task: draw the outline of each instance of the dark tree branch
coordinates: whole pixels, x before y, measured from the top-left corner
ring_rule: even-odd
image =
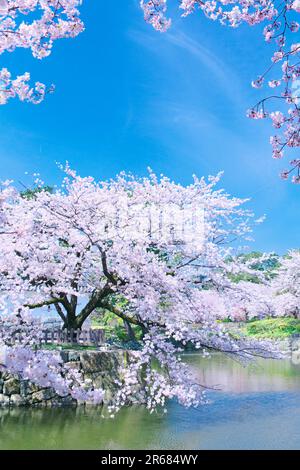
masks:
[[[57,312],[59,316],[60,316],[64,323],[64,326],[67,322],[67,319],[62,310],[62,309],[58,303],[56,303],[55,306]]]
[[[47,300],[39,303],[33,304],[24,304],[24,307],[26,307],[30,309],[40,308],[44,306],[54,305],[60,302],[62,302],[63,299],[61,298],[52,298],[54,299]]]

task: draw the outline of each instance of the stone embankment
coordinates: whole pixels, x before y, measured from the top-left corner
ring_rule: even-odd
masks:
[[[120,371],[128,359],[129,353],[123,350],[78,352],[71,350],[66,351],[60,351],[63,362],[81,371],[86,381],[87,379],[92,388],[104,388],[105,392],[104,403],[109,403],[116,387],[115,381],[120,379]],[[76,406],[80,404],[69,395],[64,397],[59,396],[52,388],[42,388],[27,380],[22,379],[5,371],[0,371],[0,407],[7,406],[34,406],[32,407]]]

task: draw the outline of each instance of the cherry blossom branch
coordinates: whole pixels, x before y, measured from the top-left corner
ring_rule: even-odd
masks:
[[[83,31],[84,27],[79,17],[79,12],[78,8],[81,4],[81,0],[46,0],[42,2],[39,0],[0,0],[0,54],[7,52],[12,52],[18,48],[23,48],[30,49],[35,58],[42,59],[50,55],[55,40],[65,38],[73,38]],[[12,98],[18,97],[22,101],[38,104],[43,100],[46,94],[54,91],[54,86],[47,87],[40,82],[36,82],[34,86],[29,86],[30,74],[27,72],[13,80],[7,69],[3,68],[0,72],[0,104],[5,104]],[[27,22],[23,21],[23,16],[26,16]]]
[[[281,64],[281,72],[279,76],[269,80],[267,85],[271,88],[281,87],[281,93],[276,96],[270,96],[260,101],[246,113],[248,117],[254,119],[270,118],[275,128],[282,129],[281,136],[272,136],[270,140],[273,149],[272,156],[276,159],[283,158],[284,150],[299,148],[300,144],[300,110],[298,105],[300,98],[300,67],[299,63],[300,49],[300,43],[293,43],[293,34],[299,32],[299,22],[295,20],[300,12],[300,0],[285,0],[280,2],[268,0],[250,0],[246,2],[221,0],[179,0],[179,8],[183,11],[182,16],[187,16],[197,10],[201,11],[211,20],[217,20],[223,25],[227,25],[231,27],[237,27],[243,23],[250,25],[255,25],[263,22],[267,22],[263,32],[266,42],[275,44],[276,50],[271,59],[272,63],[256,80],[252,81],[252,87],[261,88],[267,75]],[[141,7],[144,12],[144,17],[157,31],[165,32],[171,25],[171,21],[166,19],[167,9],[167,0],[145,1],[141,0]],[[298,172],[299,166],[299,159],[295,159],[290,162],[292,169],[281,171],[281,178],[286,179],[295,169],[298,174],[291,179],[295,183],[300,183]],[[264,108],[266,102],[272,104],[273,100],[279,99],[287,106],[286,111],[278,110],[268,111]]]

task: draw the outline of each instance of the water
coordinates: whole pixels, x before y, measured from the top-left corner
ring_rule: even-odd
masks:
[[[256,365],[245,368],[228,358],[218,355],[207,360],[195,355],[190,355],[185,358],[195,370],[201,382],[211,386],[222,385],[222,390],[207,393],[212,403],[197,409],[186,410],[175,403],[170,403],[167,415],[155,414],[151,415],[141,407],[132,407],[124,409],[113,419],[102,419],[98,409],[26,409],[0,410],[0,449],[166,449],[300,449],[300,366],[293,365],[289,360],[280,361],[260,360]]]

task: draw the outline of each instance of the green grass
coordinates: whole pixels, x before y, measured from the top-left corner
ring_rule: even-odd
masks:
[[[243,327],[242,331],[248,336],[265,339],[285,339],[294,334],[300,334],[300,320],[286,317],[280,318],[271,318],[253,321],[250,322]]]
[[[42,345],[42,349],[53,351],[51,350],[66,350],[70,349],[78,351],[92,351],[97,350],[97,347],[95,346],[86,346],[78,344],[70,344],[65,343],[67,344],[44,344]]]

